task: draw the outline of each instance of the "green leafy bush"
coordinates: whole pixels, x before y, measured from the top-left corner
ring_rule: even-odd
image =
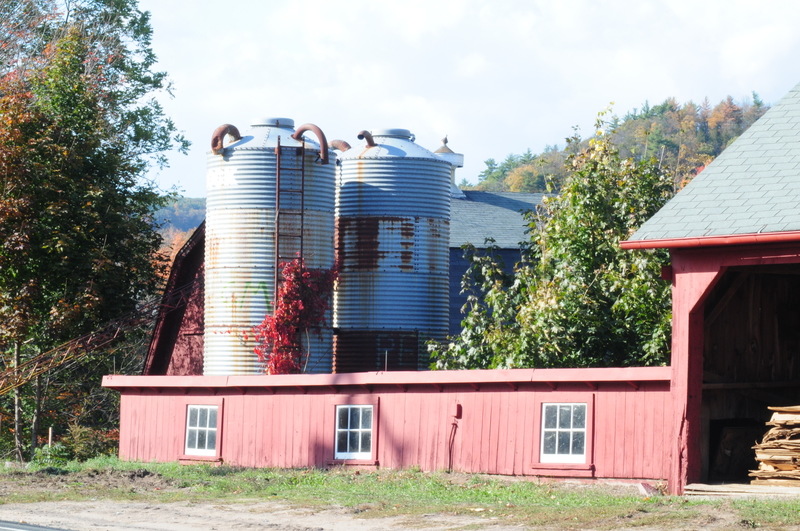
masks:
[[[33,458],[29,466],[34,469],[53,468],[59,468],[64,466],[70,461],[71,455],[69,449],[61,443],[55,443],[51,445],[46,445],[36,448]]]
[[[74,459],[80,461],[85,461],[92,458],[105,455],[115,455],[119,444],[119,434],[118,430],[104,430],[96,429],[75,424],[71,424],[67,435],[63,440],[66,446],[70,451]]]

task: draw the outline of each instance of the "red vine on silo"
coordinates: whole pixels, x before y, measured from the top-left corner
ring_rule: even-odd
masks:
[[[299,257],[289,262],[285,262],[280,265],[282,278],[278,288],[273,313],[265,317],[264,321],[253,329],[256,345],[254,350],[258,357],[265,365],[265,373],[270,374],[290,374],[303,372],[303,354],[302,337],[310,332],[319,334],[319,329],[326,324],[326,313],[329,309],[333,286],[339,272],[335,266],[330,269],[311,269],[306,267],[303,259]]]

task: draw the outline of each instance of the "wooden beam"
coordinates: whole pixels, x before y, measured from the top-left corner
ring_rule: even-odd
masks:
[[[739,272],[738,275],[731,285],[717,303],[705,320],[705,326],[708,327],[716,320],[727,307],[730,302],[740,288],[750,277],[750,273],[743,272]]]

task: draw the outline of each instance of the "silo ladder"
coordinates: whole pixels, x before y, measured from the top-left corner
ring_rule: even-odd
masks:
[[[275,290],[273,300],[277,294],[279,285],[282,281],[281,270],[281,264],[291,261],[298,257],[302,259],[304,255],[304,222],[305,200],[305,147],[303,143],[298,147],[281,147],[279,136],[276,148],[276,186],[274,243],[275,251]],[[294,174],[298,174],[298,163],[290,164],[292,154],[299,159],[299,179],[288,178]]]

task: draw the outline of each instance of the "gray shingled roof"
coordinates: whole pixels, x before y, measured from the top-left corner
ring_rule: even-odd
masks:
[[[633,235],[629,241],[682,239],[792,231],[800,231],[800,83],[771,108]]]
[[[459,247],[468,242],[479,248],[485,247],[485,239],[491,237],[500,248],[518,248],[520,242],[527,240],[526,225],[522,212],[534,209],[544,198],[546,194],[524,193],[504,193],[473,191],[464,191],[465,199],[452,198],[451,203],[450,248]]]

